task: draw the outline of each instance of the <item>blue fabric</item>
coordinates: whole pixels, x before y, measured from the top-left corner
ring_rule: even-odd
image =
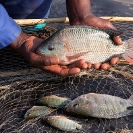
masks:
[[[41,23],[43,24],[38,24],[26,26],[21,26],[23,32],[28,33],[32,33],[37,31],[45,27],[46,25],[46,23]]]
[[[20,26],[19,26],[10,18],[17,19],[21,19],[34,18],[32,19],[41,18],[47,18],[49,14],[51,5],[52,4],[52,0],[0,0],[0,49],[1,49],[5,47],[11,43],[18,37],[21,32],[21,30]],[[41,28],[45,27],[46,24],[45,23],[41,25],[34,25],[32,28],[34,27],[35,30],[41,29]],[[32,27],[26,27],[30,29]]]
[[[0,3],[4,6],[8,13],[10,17],[14,18],[15,19],[32,18],[47,18],[49,14],[50,9],[52,2],[52,0],[0,0]]]
[[[2,5],[0,3],[0,49],[4,48],[5,47],[11,43],[20,35],[21,31],[20,25],[19,27],[15,22],[14,22],[12,18],[9,17],[6,11]]]

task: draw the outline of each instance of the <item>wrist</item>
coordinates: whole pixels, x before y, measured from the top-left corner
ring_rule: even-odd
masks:
[[[91,8],[90,0],[66,0],[67,13],[69,18],[70,22],[71,25],[76,24],[78,25],[79,24],[84,20],[87,16],[92,15]]]
[[[88,23],[88,22],[92,20],[90,19],[96,15],[93,15],[90,11],[89,13],[85,15],[81,15],[78,19],[70,20],[70,24],[73,25],[84,25]]]
[[[20,52],[20,49],[23,44],[27,41],[30,36],[22,32],[21,32],[19,36],[17,37],[19,38],[15,38],[17,39],[13,41],[9,46],[11,48],[16,51]]]

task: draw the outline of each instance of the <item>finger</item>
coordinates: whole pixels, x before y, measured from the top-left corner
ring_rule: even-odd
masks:
[[[115,57],[110,60],[110,64],[113,65],[117,64],[118,60],[119,62],[119,57]]]
[[[110,69],[111,65],[110,67],[109,63],[104,63],[101,65],[101,69],[106,70]]]
[[[123,44],[121,43],[123,43],[121,38],[119,36],[115,36],[113,39],[116,44],[121,45]]]
[[[113,39],[116,44],[121,45],[123,43],[121,38],[119,36],[115,36]],[[107,28],[117,30],[111,22],[107,21],[105,23],[105,28]]]
[[[79,61],[75,62],[75,67],[77,67],[81,69],[86,69],[87,68],[87,64],[84,59],[80,59]]]
[[[54,66],[49,66],[41,67],[41,69],[51,72],[59,76],[66,77],[64,76],[68,76],[76,74],[80,72],[80,69],[78,68],[63,68],[57,65],[52,65]]]
[[[91,63],[87,63],[87,67],[89,70],[92,66],[92,64]]]
[[[104,27],[105,28],[107,28],[117,30],[113,24],[107,20],[105,20]],[[122,43],[122,40],[119,36],[115,36],[113,39],[116,44],[121,45],[122,45],[123,41]]]
[[[104,22],[100,24],[104,26],[104,28],[117,30],[113,24],[109,21],[104,19],[102,19],[103,21]],[[102,22],[102,21],[101,20],[101,22]]]
[[[100,69],[101,63],[96,63],[96,65],[95,63],[93,67],[96,69]]]
[[[69,76],[77,74],[81,71],[80,70],[79,68],[72,68],[68,69],[62,69],[60,74],[62,75],[60,76]]]
[[[44,66],[51,65],[55,65],[59,63],[59,61],[56,57],[52,56],[41,56],[34,53],[31,53],[27,58],[29,59],[30,63],[36,66]]]
[[[68,66],[70,67],[68,68],[72,68],[76,67],[82,69],[86,69],[87,67],[87,62],[86,64],[85,60],[81,59],[79,60],[74,63]]]
[[[61,68],[66,69],[69,67],[67,66],[60,66]]]

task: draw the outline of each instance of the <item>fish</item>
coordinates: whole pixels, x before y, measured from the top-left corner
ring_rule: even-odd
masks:
[[[105,94],[89,93],[88,94],[84,94],[80,96],[79,96],[69,103],[65,108],[65,110],[69,113],[80,116],[88,117],[105,118],[110,119],[115,118],[119,118],[125,116],[132,115],[133,113],[133,95],[131,95],[129,99],[125,99],[115,96]]]
[[[55,95],[52,95],[48,96],[42,97],[36,102],[39,104],[48,106],[54,108],[61,108],[66,106],[71,100],[70,98],[60,97]]]
[[[58,116],[48,116],[43,118],[43,121],[48,124],[60,130],[65,131],[78,131],[82,129],[82,125],[77,122],[73,120],[71,120],[64,116],[60,116],[56,115]]]
[[[39,116],[45,116],[53,112],[55,110],[46,106],[34,106],[31,108],[25,113],[24,118],[26,119],[30,119],[35,118]]]
[[[103,63],[110,60],[112,57],[119,56],[123,57],[125,60],[131,64],[133,63],[133,38],[123,41],[123,44],[118,46],[114,43],[113,38],[118,35],[122,34],[122,32],[120,31],[109,29],[102,29],[95,27],[83,25],[81,26],[69,26],[57,31],[54,34],[44,41],[37,47],[36,52],[37,54],[45,56],[54,56],[58,58],[59,60],[59,64],[62,65],[68,65],[80,59],[84,59],[86,62],[94,64],[97,63]]]

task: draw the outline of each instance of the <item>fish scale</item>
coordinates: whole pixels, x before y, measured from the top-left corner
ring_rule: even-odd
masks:
[[[51,107],[56,108],[58,108],[66,106],[71,100],[70,98],[60,97],[55,95],[51,95],[49,96],[41,97],[37,102],[37,103]]]
[[[76,27],[69,29],[70,28],[65,28],[62,32],[60,38],[64,38],[65,36],[67,39],[67,43],[68,41],[70,45],[71,43],[71,52],[72,50],[74,54],[82,52],[86,52],[89,51],[88,53],[81,57],[83,58],[88,62],[94,63],[103,62],[107,60],[107,57],[113,56],[114,55],[123,53],[125,48],[123,44],[121,47],[121,50],[119,47],[119,51],[115,50],[114,51],[112,50],[117,48],[117,47],[114,43],[110,38],[110,36],[106,33],[105,32],[87,28],[85,25],[84,27],[78,28],[79,29],[75,30]],[[97,58],[96,59],[96,55],[95,57],[96,53],[97,54]],[[82,46],[82,47],[79,46],[83,45]],[[89,44],[91,45],[88,45]],[[69,53],[68,54],[69,56]]]
[[[119,98],[114,97],[110,97],[106,95],[102,95],[102,97],[101,97],[95,101],[97,109],[94,109],[93,111],[96,117],[96,113],[98,117],[99,116],[103,117],[103,116],[107,117],[111,116],[109,117],[114,117],[114,116],[116,117],[121,113],[119,109],[120,109],[124,108],[123,109],[122,111],[127,109],[127,108],[130,104],[128,103],[132,101],[131,100],[129,101],[123,99],[122,104],[123,102],[125,106],[123,107],[124,106],[119,103],[121,102]],[[94,106],[91,108],[95,108]]]
[[[123,58],[130,63],[133,63],[133,39],[130,39],[122,42],[124,44],[119,46],[114,43],[112,38],[116,35],[120,34],[118,31],[106,29],[102,29],[96,28],[89,26],[70,26],[65,28],[58,31],[46,40],[39,45],[36,51],[37,53],[41,55],[56,56],[59,60],[59,64],[62,65],[67,65],[72,63],[77,60],[81,59],[85,59],[85,61],[93,64],[98,63],[102,63],[109,60],[113,57],[115,56],[122,55]]]
[[[24,117],[26,118],[24,119],[30,119],[40,116],[45,116],[53,112],[55,110],[46,106],[34,106],[31,108],[26,112]]]
[[[64,116],[48,116],[43,118],[44,122],[45,122],[51,125],[52,126],[53,126],[61,130],[66,131],[78,131],[82,129],[82,125],[78,124],[78,122],[71,120]]]
[[[123,116],[132,115],[133,113],[133,100],[131,99],[124,99],[117,97],[109,95],[104,94],[88,93],[89,94],[85,94],[78,97],[68,104],[66,108],[66,111],[70,113],[79,115],[84,116],[89,116],[101,118],[109,118],[107,119],[114,118],[118,118]]]

